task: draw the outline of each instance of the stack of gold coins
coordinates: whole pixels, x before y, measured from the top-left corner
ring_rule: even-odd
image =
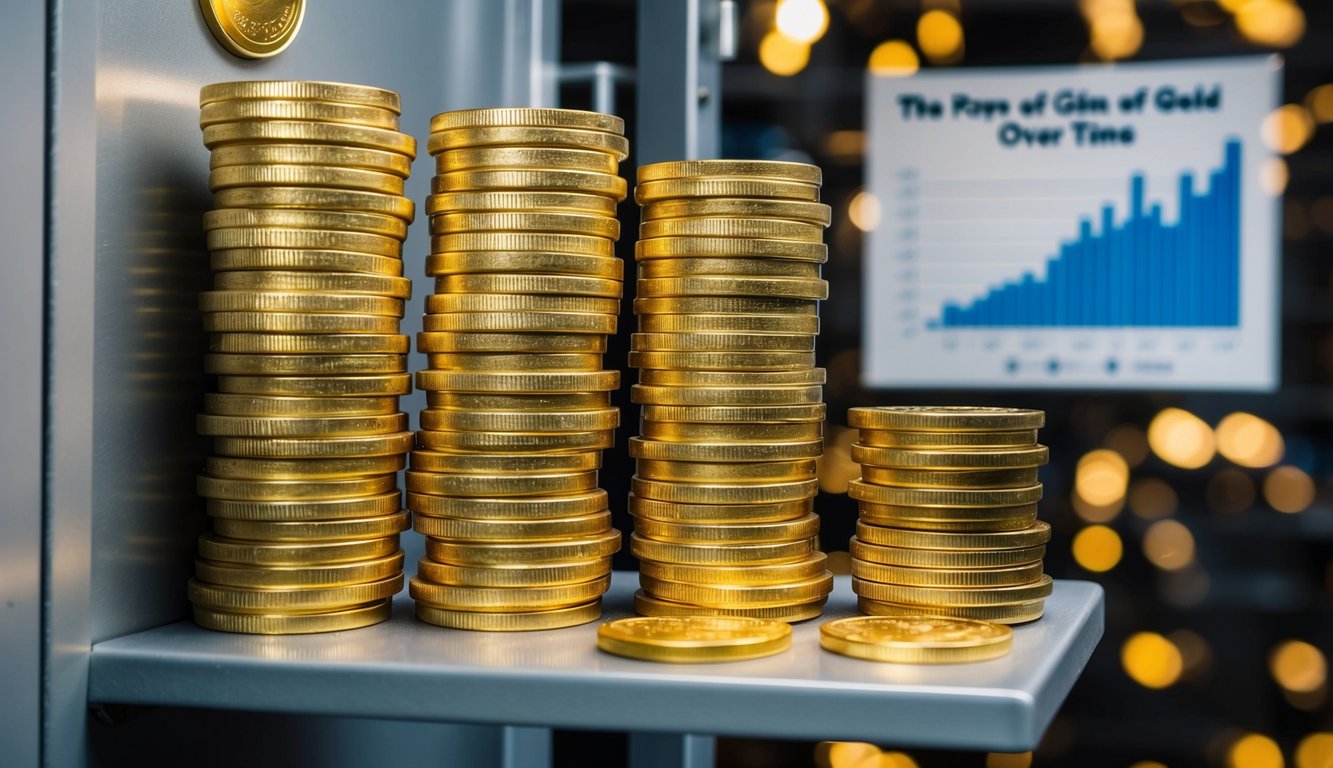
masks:
[[[862,466],[862,478],[851,483],[848,493],[859,502],[859,521],[851,544],[853,584],[862,612],[885,616],[930,615],[1014,624],[1038,619],[1052,587],[1051,578],[1043,574],[1043,558],[1051,527],[1036,518],[1042,490],[1037,471],[1049,459],[1047,447],[1037,444],[1037,430],[1045,423],[1042,410],[974,407],[884,407],[850,409],[849,424],[859,429],[859,442],[852,445],[852,458]]]
[[[399,533],[408,527],[397,480],[412,442],[406,414],[398,411],[398,396],[411,391],[405,363],[410,341],[398,329],[412,285],[402,274],[401,247],[414,206],[402,193],[415,151],[414,139],[398,131],[399,95],[373,87],[317,82],[234,82],[205,86],[200,95],[204,144],[212,150],[210,180],[217,208],[204,216],[215,287],[201,296],[205,330],[211,334],[205,370],[217,376],[217,392],[208,395],[197,427],[214,438],[214,451],[197,483],[214,528],[201,538],[195,578],[188,587],[197,623],[209,628],[236,632],[295,633],[347,629],[384,621],[403,580]]]
[[[620,226],[614,214],[628,187],[617,172],[629,149],[620,117],[562,109],[499,108],[447,112],[432,118],[429,148],[437,163],[428,208],[433,241],[426,272],[436,280],[417,345],[430,361],[416,382],[428,394],[406,483],[416,530],[427,537],[427,550],[409,587],[420,620],[447,627],[496,631],[548,629],[596,620],[621,536],[612,527],[606,492],[597,486],[602,450],[612,446],[620,415],[609,399],[619,384],[619,371],[602,370],[608,336],[615,333],[623,284],[623,263],[613,252]]]
[[[830,207],[818,202],[822,174],[817,167],[798,163],[718,160],[657,163],[640,167],[635,195],[644,215],[636,250],[638,331],[631,339],[630,365],[641,370],[631,400],[641,405],[641,436],[630,440],[630,453],[638,461],[629,502],[635,528],[630,547],[642,565],[635,609],[646,615],[725,615],[798,621],[819,615],[833,583],[816,542],[820,521],[813,511],[817,458],[822,454],[824,370],[814,367],[818,301],[827,297],[828,284],[819,275],[828,253],[821,236],[830,219]]]

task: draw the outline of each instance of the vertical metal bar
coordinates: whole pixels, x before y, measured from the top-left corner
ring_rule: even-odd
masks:
[[[548,107],[558,105],[558,68],[560,57],[560,0],[505,0],[505,32],[504,61],[505,79],[503,85],[505,105]]]
[[[547,728],[506,726],[502,729],[501,742],[501,768],[549,768],[552,762],[552,730]]]
[[[634,153],[640,164],[669,160],[713,158],[720,152],[720,75],[719,42],[721,21],[720,0],[638,0],[637,118],[638,134]]]
[[[630,735],[629,758],[629,768],[713,768],[715,761],[715,750],[716,742],[715,737],[683,734],[635,733]]]

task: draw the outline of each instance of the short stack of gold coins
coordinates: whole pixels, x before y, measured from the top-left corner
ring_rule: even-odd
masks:
[[[598,619],[621,534],[612,528],[607,493],[597,486],[602,450],[612,447],[620,413],[609,398],[619,384],[619,371],[602,370],[608,336],[615,333],[623,287],[623,261],[613,251],[620,232],[615,207],[627,194],[618,164],[629,152],[622,119],[610,115],[563,109],[499,108],[446,112],[431,119],[429,149],[437,164],[428,205],[432,237],[426,271],[435,281],[417,348],[428,356],[428,369],[417,373],[417,384],[428,396],[405,484],[416,530],[426,536],[426,554],[409,586],[419,620],[452,628],[497,631],[550,629]]]
[[[204,327],[211,335],[206,371],[217,376],[217,392],[207,395],[198,430],[214,438],[214,451],[197,483],[212,518],[212,531],[200,538],[196,577],[188,586],[196,621],[207,628],[236,632],[294,633],[342,630],[376,623],[389,617],[391,597],[403,588],[403,558],[398,534],[409,526],[397,480],[412,442],[406,414],[398,411],[398,396],[411,391],[405,362],[410,340],[398,330],[412,283],[402,275],[401,248],[414,207],[402,192],[415,152],[415,140],[397,130],[400,105],[397,93],[365,86],[314,82],[253,81],[212,84],[201,90],[201,128],[211,155],[210,183],[217,205],[204,219],[215,287],[200,296]]]
[[[798,621],[819,615],[833,584],[818,546],[819,519],[812,507],[817,490],[816,459],[822,454],[824,370],[813,367],[819,303],[829,290],[820,273],[828,251],[821,239],[831,211],[818,201],[822,175],[816,166],[786,162],[707,160],[658,163],[640,167],[635,195],[642,208],[640,239],[636,245],[638,332],[631,337],[630,366],[640,370],[631,400],[641,405],[641,436],[631,439],[630,452],[637,462],[628,506],[635,522],[630,547],[641,563],[636,611],[649,615],[723,615]]]
[[[862,477],[850,484],[849,495],[859,501],[859,519],[851,545],[853,585],[863,613],[888,616],[929,615],[1014,624],[1039,619],[1053,583],[1043,572],[1043,559],[1051,528],[1036,517],[1042,491],[1037,471],[1048,459],[1048,448],[1037,443],[1037,430],[1044,425],[1044,413],[1038,410],[977,407],[906,407],[850,408],[848,424],[860,430],[851,458],[861,465]]]

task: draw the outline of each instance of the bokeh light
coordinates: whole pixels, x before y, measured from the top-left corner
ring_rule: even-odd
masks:
[[[1251,733],[1238,738],[1227,751],[1227,763],[1230,768],[1284,768],[1284,759],[1280,748],[1274,740],[1261,734]]]
[[[1305,14],[1293,0],[1248,0],[1235,11],[1236,29],[1250,42],[1267,47],[1284,48],[1292,46],[1303,37],[1306,26]]]
[[[878,76],[899,77],[909,76],[917,72],[920,67],[920,62],[915,50],[907,42],[900,40],[889,40],[878,45],[872,52],[868,61],[868,67],[871,73]]]
[[[1156,761],[1147,760],[1135,762],[1129,768],[1169,768],[1166,764]]]
[[[873,744],[858,742],[846,742],[824,741],[816,744],[814,752],[814,760],[817,768],[858,768],[865,762],[881,754],[880,748]]]
[[[1261,166],[1259,180],[1261,189],[1268,195],[1276,197],[1284,193],[1289,180],[1289,169],[1284,159],[1280,157],[1271,157]]]
[[[1290,154],[1299,150],[1309,141],[1314,132],[1315,122],[1310,112],[1303,106],[1296,104],[1286,104],[1275,109],[1265,117],[1261,127],[1261,131],[1264,142],[1270,149],[1283,154]]]
[[[1304,100],[1304,104],[1306,108],[1317,123],[1324,123],[1333,122],[1333,84],[1323,84],[1312,89],[1308,92]]]
[[[1263,481],[1263,494],[1266,502],[1277,511],[1292,514],[1306,510],[1314,501],[1316,489],[1312,478],[1301,469],[1293,466],[1280,466],[1269,472]]]
[[[917,39],[920,50],[934,64],[953,63],[962,59],[964,47],[964,30],[958,18],[948,11],[937,9],[926,11],[918,20],[917,29]]]
[[[1113,529],[1103,525],[1092,525],[1084,528],[1075,535],[1071,546],[1074,559],[1084,569],[1093,572],[1106,572],[1115,567],[1120,561],[1123,555],[1123,543],[1118,533]]]
[[[1133,56],[1141,48],[1144,37],[1144,27],[1137,13],[1133,0],[1081,0],[1080,6],[1089,28],[1089,49],[1098,58],[1108,62]]]
[[[1132,483],[1128,491],[1128,501],[1131,512],[1138,518],[1151,521],[1171,516],[1179,506],[1177,494],[1170,484],[1159,478],[1141,478]]]
[[[887,751],[880,754],[877,760],[858,764],[857,768],[918,768],[918,763],[908,754],[896,751]]]
[[[986,768],[1030,768],[1033,761],[1032,752],[1010,753],[987,753],[985,764]]]
[[[1145,557],[1154,565],[1162,570],[1173,571],[1179,570],[1189,565],[1194,561],[1195,545],[1193,536],[1187,527],[1174,519],[1164,519],[1151,524],[1144,535],[1143,546]]]
[[[1285,447],[1281,434],[1271,423],[1253,414],[1242,412],[1233,412],[1219,422],[1215,432],[1218,453],[1234,463],[1248,468],[1262,468],[1272,466],[1281,460]]]
[[[1167,463],[1186,469],[1196,469],[1204,466],[1212,460],[1215,452],[1215,441],[1213,431],[1206,422],[1186,410],[1172,407],[1164,409],[1155,416],[1148,428],[1148,441],[1153,452]]]
[[[1120,455],[1131,468],[1141,465],[1147,458],[1149,454],[1149,448],[1145,432],[1135,424],[1121,424],[1110,430],[1103,441],[1103,446],[1114,451]]]
[[[764,68],[774,74],[781,76],[792,76],[802,71],[809,62],[810,49],[808,45],[794,40],[776,31],[770,31],[761,41],[759,47],[759,59]]]
[[[1323,732],[1314,732],[1303,738],[1296,748],[1294,758],[1296,768],[1333,768],[1333,733]]]
[[[1297,693],[1309,693],[1317,691],[1325,685],[1327,678],[1327,664],[1324,654],[1312,644],[1297,640],[1291,640],[1281,643],[1269,656],[1269,669],[1275,681],[1285,690]]]
[[[1183,669],[1183,662],[1179,649],[1167,638],[1157,633],[1149,632],[1139,632],[1127,639],[1121,649],[1121,661],[1126,674],[1138,684],[1151,689],[1162,689],[1171,686],[1179,679]]]
[[[827,30],[829,19],[828,11],[822,0],[778,0],[774,20],[777,31],[791,40],[808,46],[821,38]]]
[[[872,193],[862,188],[852,197],[847,207],[848,218],[856,228],[864,232],[872,231],[878,226],[881,216],[881,207],[878,198]]]
[[[1228,467],[1220,470],[1210,478],[1205,490],[1205,499],[1210,509],[1219,513],[1233,514],[1245,511],[1253,505],[1257,496],[1257,490],[1253,479],[1247,474],[1239,469]]]
[[[1206,676],[1211,666],[1212,658],[1212,651],[1210,646],[1204,638],[1195,632],[1187,629],[1179,629],[1168,634],[1167,638],[1176,646],[1181,655],[1184,673],[1182,677],[1199,679]]]
[[[1129,467],[1120,454],[1108,449],[1096,449],[1082,456],[1077,464],[1075,478],[1075,493],[1081,498],[1095,505],[1108,505],[1123,499],[1127,490],[1129,475]]]

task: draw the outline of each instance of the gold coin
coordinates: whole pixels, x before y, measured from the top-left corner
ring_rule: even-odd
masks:
[[[1030,527],[1037,521],[1035,513],[1026,517],[997,520],[986,519],[970,520],[924,520],[905,518],[892,518],[876,517],[862,513],[859,518],[868,524],[916,530],[942,532],[997,532],[1018,530]]]
[[[403,454],[411,448],[412,435],[409,431],[392,434],[297,438],[277,438],[215,437],[213,443],[214,451],[225,456],[260,458],[341,458]]]
[[[601,468],[601,455],[598,451],[558,455],[517,456],[504,454],[487,455],[481,454],[454,454],[425,450],[414,450],[411,454],[413,471],[470,475],[526,475],[530,473],[546,473],[577,472],[595,470]]]
[[[214,193],[215,206],[220,207],[337,210],[391,215],[409,222],[414,218],[414,204],[411,199],[400,195],[360,190],[302,186],[247,186],[221,189]]]
[[[397,552],[399,548],[398,535],[393,535],[380,538],[309,542],[257,542],[226,539],[213,534],[203,534],[198,541],[199,555],[211,561],[261,566],[281,566],[318,565],[381,558]]]
[[[638,328],[641,332],[658,333],[702,332],[765,332],[781,334],[819,334],[820,322],[818,316],[798,315],[720,315],[646,314],[638,316]]]
[[[821,613],[827,598],[822,598],[809,602],[790,605],[779,605],[748,608],[726,608],[698,606],[660,599],[646,593],[642,589],[635,592],[634,601],[636,613],[647,616],[732,616],[791,622],[798,622],[818,617]]]
[[[512,352],[542,353],[605,353],[607,346],[606,335],[579,333],[517,333],[513,332],[493,333],[471,332],[424,332],[418,334],[417,351],[432,355],[437,353],[446,354],[461,352],[507,353]]]
[[[733,352],[776,351],[806,352],[814,350],[815,342],[813,335],[790,335],[751,333],[637,333],[631,335],[631,349],[644,352],[673,351]]]
[[[611,558],[606,558],[550,564],[494,566],[463,566],[439,563],[424,557],[418,563],[418,573],[424,580],[443,585],[473,587],[499,587],[503,588],[556,586],[582,583],[603,577],[611,572]]]
[[[722,544],[779,542],[806,540],[818,535],[820,524],[819,515],[809,514],[804,517],[791,520],[768,522],[737,522],[733,524],[724,522],[692,523],[635,518],[635,532],[646,538],[677,543]]]
[[[582,583],[540,587],[463,587],[433,584],[415,577],[409,581],[409,593],[413,599],[425,604],[447,609],[487,612],[503,612],[549,610],[583,604],[604,594],[611,584],[608,575]]]
[[[527,520],[574,517],[608,510],[608,495],[603,489],[593,489],[588,491],[545,497],[445,497],[408,493],[408,507],[421,514],[439,517],[463,517],[481,520]],[[516,460],[526,457],[516,456]]]
[[[862,613],[879,616],[908,617],[914,618],[927,615],[984,621],[1001,624],[1017,624],[1037,620],[1044,614],[1044,599],[1008,605],[972,607],[951,607],[885,603],[858,597],[858,608]]]
[[[198,625],[209,630],[254,634],[304,634],[343,631],[366,627],[388,620],[392,614],[392,600],[382,600],[358,607],[324,613],[292,614],[269,613],[259,614],[245,614],[211,610],[200,606],[193,607],[193,618]],[[226,0],[206,0],[210,3],[224,2]]]
[[[200,127],[232,122],[266,120],[297,120],[330,123],[343,123],[398,130],[398,111],[365,105],[336,103],[311,100],[264,99],[236,99],[203,103],[200,109]]]
[[[271,227],[346,233],[361,233],[388,237],[401,242],[407,236],[407,224],[401,219],[381,214],[291,209],[262,209],[224,208],[204,212],[203,223],[205,231],[221,229]],[[292,145],[291,150],[340,149],[335,147]],[[229,151],[272,149],[279,149],[283,147],[232,147]],[[386,153],[374,153],[380,155],[406,160],[403,156]],[[214,162],[225,149],[213,153]],[[348,150],[347,152],[374,152],[371,150]]]
[[[861,518],[872,524],[885,525],[891,527],[898,526],[900,521],[917,521],[925,523],[955,523],[966,522],[982,524],[997,524],[1036,518],[1038,504],[1034,503],[1009,507],[986,507],[982,508],[960,507],[895,506],[861,502],[859,506]],[[904,525],[900,527],[913,527]]]
[[[286,292],[228,291],[208,291],[200,293],[200,310],[204,312],[256,312],[341,313],[375,315],[402,318],[404,311],[403,300],[389,297],[348,294],[322,294]]]
[[[566,539],[570,537],[591,535],[611,530],[611,514],[608,510],[575,517],[526,520],[499,520],[435,517],[419,514],[414,517],[414,527],[417,532],[429,537],[472,542],[487,541],[507,542]]]
[[[285,291],[344,294],[363,294],[406,299],[411,297],[411,279],[398,277],[349,273],[331,273],[288,271],[244,271],[220,273],[214,276],[214,287],[219,290]]]
[[[244,270],[296,270],[316,272],[324,271],[399,276],[403,275],[403,263],[400,258],[386,257],[350,252],[307,249],[287,249],[257,248],[253,249],[229,249],[210,253],[211,268],[215,273]],[[271,212],[281,212],[287,209],[278,209]]]
[[[551,353],[536,355],[513,353],[470,353],[455,353],[431,354],[428,359],[431,369],[452,371],[529,373],[536,372],[599,372],[603,366],[601,353]]]
[[[615,241],[607,237],[590,235],[521,231],[490,231],[436,235],[431,237],[431,253],[486,251],[490,252],[557,252],[611,258],[615,256]],[[493,292],[506,292],[501,289]]]
[[[498,313],[538,311],[543,312],[568,312],[619,315],[619,298],[603,298],[587,296],[579,296],[512,294],[493,294],[454,293],[450,294],[433,294],[426,297],[426,312],[433,314],[444,314],[460,312],[485,312]]]
[[[711,159],[660,162],[643,165],[638,168],[637,179],[640,183],[659,180],[721,177],[744,178],[767,178],[800,182],[817,185],[822,184],[822,170],[817,166],[809,164],[783,161]]]
[[[796,442],[750,443],[687,443],[658,441],[632,436],[629,441],[629,455],[635,458],[722,463],[743,462],[781,461],[819,458],[823,453],[823,440],[815,440]]]
[[[887,468],[865,465],[862,469],[862,480],[868,484],[912,488],[992,489],[1025,488],[1038,483],[1038,471],[1037,467],[1000,469],[948,470]]]
[[[412,524],[407,512],[396,512],[391,515],[378,515],[371,517],[354,517],[348,520],[299,520],[287,521],[249,520],[230,520],[225,517],[214,517],[213,522],[213,532],[220,536],[257,541],[331,541],[353,539],[378,539],[406,531]]]
[[[279,613],[287,615],[311,614],[350,609],[375,601],[387,600],[402,589],[404,581],[402,574],[380,580],[336,587],[285,589],[264,589],[242,588],[209,584],[191,578],[187,586],[188,598],[196,606],[215,611],[244,614],[258,614]]]
[[[914,432],[890,430],[869,430],[864,428],[859,430],[859,444],[868,447],[913,450],[972,450],[1008,448],[1030,448],[1036,446],[1037,430],[1027,430],[996,432]]]
[[[776,621],[740,617],[682,616],[660,616],[622,619],[605,623],[598,628],[597,644],[600,649],[611,654],[640,660],[671,663],[711,663],[736,661],[770,656],[788,650],[791,645],[791,630],[789,625]]]
[[[688,406],[646,405],[641,409],[643,420],[655,422],[679,422],[701,424],[723,423],[738,424],[795,423],[823,422],[827,406],[821,403],[791,405]]]
[[[507,168],[576,170],[618,175],[619,163],[614,156],[601,151],[580,149],[536,147],[480,147],[449,150],[439,154],[436,159],[436,172],[441,173],[484,168]]]
[[[363,169],[297,165],[246,166],[226,166],[212,170],[209,175],[209,188],[215,192],[223,189],[277,186],[360,190],[398,196],[404,195],[404,179],[396,175]]]
[[[954,588],[905,586],[881,584],[852,578],[853,590],[857,595],[881,602],[914,604],[919,605],[938,605],[946,607],[968,607],[1002,605],[1032,601],[1049,597],[1052,591],[1052,580],[1050,576],[1042,576],[1037,582],[1016,586],[981,588]]]
[[[487,411],[544,411],[600,410],[612,407],[610,392],[586,392],[522,394],[453,392],[426,392],[427,405],[434,408],[465,409]]]
[[[350,478],[397,472],[404,468],[406,461],[402,455],[321,459],[264,459],[208,456],[205,461],[205,471],[212,476],[233,479],[282,480]]]
[[[870,408],[853,408],[848,411],[849,425],[853,427],[880,430],[935,431],[957,432],[974,431],[1005,431],[1035,429],[1044,426],[1044,411],[1028,409],[961,406],[887,406]]]
[[[827,556],[820,551],[804,559],[786,563],[763,565],[729,566],[706,566],[665,563],[648,560],[640,562],[640,573],[655,579],[691,583],[757,586],[775,585],[808,580],[822,576],[826,571]]]
[[[459,110],[440,113],[432,117],[429,132],[434,133],[464,128],[524,126],[546,128],[567,128],[600,131],[624,135],[624,120],[614,115],[580,110],[549,108],[502,107]]]
[[[922,615],[901,617],[869,616],[839,619],[824,623],[820,628],[820,645],[825,649],[845,656],[883,662],[923,664],[973,662],[998,658],[1008,654],[1012,649],[1013,633],[1008,627],[987,622]]]
[[[246,501],[294,501],[336,499],[369,496],[388,492],[397,489],[397,474],[387,474],[378,476],[322,480],[239,480],[199,475],[196,481],[196,489],[201,497],[216,499]]]
[[[554,433],[471,432],[453,431],[435,431],[423,429],[417,433],[417,440],[420,446],[431,449],[445,451],[485,453],[562,453],[609,449],[615,445],[615,430],[588,432]]]
[[[632,492],[638,497],[663,501],[692,504],[756,504],[792,501],[812,497],[818,490],[818,479],[740,485],[695,483],[674,483],[644,479],[636,475],[631,477]]]
[[[639,239],[663,237],[709,237],[758,238],[813,243],[821,243],[823,239],[823,227],[803,223],[764,219],[724,218],[683,218],[679,219],[660,219],[644,222],[640,225]]]
[[[437,562],[459,565],[494,566],[562,562],[606,558],[619,551],[621,544],[620,531],[610,530],[603,533],[565,540],[545,540],[530,542],[453,542],[437,539],[426,539],[426,552],[428,557]]]
[[[628,366],[637,368],[739,371],[777,371],[798,370],[814,366],[814,352],[647,352],[631,350],[628,356]]]
[[[201,0],[200,5],[205,21],[218,42],[231,53],[246,59],[268,58],[282,52],[292,41],[299,30],[304,16],[305,0],[264,0],[240,3],[233,0]],[[205,86],[205,92],[213,86]]]
[[[551,334],[593,334],[610,335],[616,333],[617,319],[616,315],[567,312],[458,312],[454,313],[427,315],[424,319],[424,330],[428,332],[539,332]]]
[[[514,191],[492,191],[488,192],[457,192],[427,196],[426,209],[430,215],[460,212],[514,211],[519,212],[537,211],[594,214],[612,217],[616,216],[617,202],[605,196],[570,192]],[[528,151],[527,148],[514,148],[520,151]]]
[[[337,334],[398,335],[400,319],[396,316],[335,313],[307,314],[300,312],[237,311],[233,312],[209,312],[202,315],[203,330],[213,333],[304,334]]]
[[[462,128],[429,133],[428,151],[433,154],[460,148],[489,146],[558,147],[598,150],[613,155],[619,161],[626,159],[629,153],[629,142],[624,136],[604,131],[561,128],[515,126]]]
[[[408,426],[407,413],[397,413],[366,415],[274,416],[235,416],[206,413],[197,416],[197,432],[202,435],[219,435],[235,437],[325,437],[359,435],[373,435],[405,431]]]
[[[696,277],[639,279],[637,283],[638,296],[649,298],[657,297],[700,296],[773,297],[820,300],[828,298],[828,282],[823,280],[809,280],[793,278],[762,278],[719,276],[700,276]]]
[[[440,214],[431,217],[431,235],[443,235],[476,232],[507,232],[560,233],[618,239],[620,235],[620,226],[618,220],[607,216],[570,213],[482,212]]]
[[[227,586],[261,588],[334,587],[362,583],[390,578],[401,573],[405,555],[401,551],[377,559],[318,565],[284,566],[256,566],[196,560],[196,576],[200,581]]]
[[[215,352],[250,354],[321,354],[350,353],[407,354],[410,350],[410,338],[401,334],[287,334],[265,333],[215,333],[210,335],[209,350]]]
[[[358,376],[277,377],[223,376],[218,378],[218,390],[224,393],[277,396],[352,397],[405,395],[411,392],[411,377],[407,374],[390,374],[386,375]]]
[[[640,385],[712,388],[739,388],[812,385],[823,384],[826,380],[826,371],[821,367],[794,371],[776,372],[689,371],[685,370],[643,370],[639,372]]]
[[[665,258],[637,261],[637,276],[641,279],[655,279],[706,276],[756,277],[777,277],[816,280],[821,278],[821,265],[817,263],[770,259],[697,257],[693,258]]]
[[[616,201],[624,200],[629,187],[624,179],[617,175],[573,170],[538,170],[499,169],[460,171],[437,175],[432,179],[431,194],[472,191],[499,191],[503,190],[572,192],[601,195]]]
[[[748,406],[816,404],[822,402],[823,386],[763,387],[748,389],[706,389],[702,388],[649,386],[640,384],[631,386],[631,403],[654,405],[703,406]]]
[[[957,550],[993,550],[1028,548],[1045,544],[1050,540],[1051,530],[1049,523],[1040,520],[1030,528],[1013,531],[949,533],[941,532],[913,531],[868,525],[862,522],[857,523],[856,537],[865,543],[894,547]]]
[[[417,372],[417,385],[421,389],[428,392],[486,392],[528,394],[584,392],[608,392],[619,388],[620,371],[550,372],[517,373],[511,372],[474,372],[423,370]]]
[[[588,623],[601,617],[601,598],[587,603],[553,610],[495,613],[441,609],[422,603],[416,603],[416,616],[421,621],[443,627],[477,631],[536,631],[570,627]]]
[[[1043,489],[1040,484],[1024,488],[960,490],[939,488],[897,488],[874,485],[854,479],[849,485],[848,493],[851,498],[872,503],[899,506],[956,506],[979,507],[1007,507],[1035,503],[1041,500]]]
[[[420,412],[421,429],[503,432],[526,432],[530,433],[599,431],[613,429],[620,424],[620,412],[618,408],[576,411],[476,411],[436,409],[428,408]]]
[[[205,397],[205,413],[223,416],[239,416],[286,417],[386,415],[396,413],[398,406],[398,397],[333,398],[281,397],[207,393]]]
[[[340,520],[386,515],[398,512],[401,507],[401,493],[394,491],[370,497],[326,500],[252,502],[209,499],[206,504],[206,511],[211,517],[238,520],[269,522],[294,522]]]
[[[1045,546],[988,551],[984,550],[939,550],[880,546],[863,542],[853,536],[850,540],[850,550],[853,558],[870,562],[907,567],[940,568],[984,568],[1007,567],[1038,562],[1044,557]]]
[[[816,316],[818,311],[818,302],[814,300],[770,297],[682,296],[678,297],[641,298],[634,299],[633,310],[637,315],[664,314],[682,314],[801,315]]]
[[[852,460],[859,463],[879,467],[915,468],[944,470],[949,469],[986,469],[1035,467],[1047,463],[1049,452],[1046,446],[1037,445],[1005,449],[975,449],[951,451],[885,448],[853,443],[851,447]]]
[[[1017,566],[980,569],[950,569],[905,567],[886,565],[854,559],[852,563],[852,575],[862,580],[888,584],[911,586],[987,588],[1031,584],[1042,577],[1043,565],[1040,561]]]
[[[827,246],[820,243],[770,239],[691,236],[676,237],[661,237],[639,240],[635,246],[635,260],[698,258],[782,259],[819,264],[826,262],[828,257]]]
[[[641,587],[647,593],[664,600],[708,607],[731,608],[746,608],[803,603],[825,598],[832,591],[833,578],[831,573],[826,572],[815,578],[786,584],[770,585],[702,584],[661,580],[640,574]]]
[[[731,198],[738,197],[771,198],[815,202],[819,200],[820,185],[804,182],[742,177],[731,178],[721,177],[667,179],[639,182],[634,191],[634,200],[641,205],[663,200],[681,198]]]
[[[410,470],[406,474],[406,488],[410,493],[443,496],[478,497],[503,496],[546,496],[587,491],[597,487],[597,470],[546,474],[515,475],[511,474],[447,474]],[[441,536],[446,534],[429,534]]]
[[[580,254],[525,252],[508,252],[476,251],[429,254],[426,261],[426,275],[436,277],[457,274],[496,273],[523,273],[585,276],[620,281],[624,280],[624,262],[618,259]]]
[[[778,482],[809,478],[816,476],[816,461],[812,459],[786,461],[721,463],[644,459],[637,459],[636,474],[646,479],[674,482],[722,482],[740,484]]]
[[[777,219],[818,225],[826,227],[831,223],[832,217],[831,207],[822,203],[782,200],[747,198],[703,198],[699,199],[671,199],[643,204],[641,208],[641,219],[645,222],[662,219],[734,217]]]
[[[241,99],[272,99],[305,100],[363,105],[377,107],[397,113],[401,112],[400,95],[393,91],[369,86],[332,82],[310,81],[237,81],[204,85],[200,92],[200,105],[221,101]]]
[[[814,539],[803,541],[753,544],[686,544],[656,541],[633,533],[630,538],[630,552],[641,560],[694,565],[759,565],[792,562],[807,558],[815,552]]]
[[[315,144],[262,144],[258,145],[235,145],[218,147],[210,153],[210,169],[233,166],[282,164],[327,167],[358,168],[392,174],[405,179],[409,177],[411,169],[411,159],[403,154],[373,149]],[[396,221],[396,226],[403,227],[399,240],[407,236],[402,221]],[[389,234],[391,230],[368,229],[367,231]],[[255,226],[264,224],[228,224],[222,226]],[[271,212],[250,208],[251,213],[262,214]],[[210,228],[209,223],[209,213],[205,213],[205,229]],[[318,229],[336,229],[340,227],[314,226]],[[337,216],[337,212],[319,212]],[[261,215],[255,218],[262,220],[269,218]],[[238,212],[247,209],[227,209]]]
[[[623,292],[622,281],[580,276],[517,273],[513,274],[467,274],[436,277],[436,293],[525,293],[581,295],[619,299]]]
[[[804,442],[823,438],[823,421],[801,423],[771,424],[655,422],[645,421],[641,427],[641,437],[667,442],[741,443],[746,442],[770,443],[775,442]],[[645,408],[655,408],[661,406],[645,406]]]
[[[309,121],[256,120],[212,125],[203,128],[203,144],[210,149],[236,144],[249,145],[260,143],[303,143],[324,144],[391,151],[412,158],[416,155],[416,141],[412,136],[398,131],[367,126]]]
[[[228,375],[332,375],[393,373],[406,371],[406,356],[372,354],[350,355],[296,355],[258,354],[252,355],[221,353],[211,353],[204,356],[204,370],[208,373]]]
[[[807,516],[813,512],[813,497],[791,501],[767,503],[727,504],[686,504],[641,498],[632,493],[629,496],[629,511],[636,518],[681,523],[759,523],[788,521]]]

